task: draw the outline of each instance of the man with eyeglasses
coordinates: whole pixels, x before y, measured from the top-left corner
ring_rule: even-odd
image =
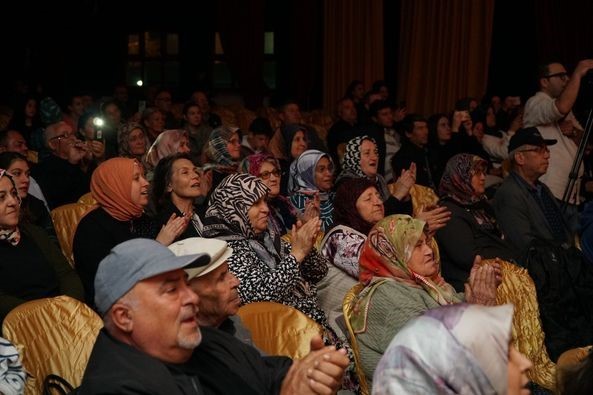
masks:
[[[556,139],[545,139],[535,126],[518,130],[510,140],[508,149],[512,167],[511,173],[503,182],[495,194],[493,205],[498,223],[507,241],[511,243],[517,251],[524,253],[533,240],[542,240],[550,243],[572,245],[573,233],[569,230],[566,218],[563,214],[557,201],[547,186],[540,181],[540,177],[548,171],[551,156],[550,149],[558,144]]]
[[[48,126],[44,132],[44,141],[51,154],[32,169],[32,174],[38,182],[46,198],[50,209],[69,203],[77,202],[78,198],[90,190],[90,174],[92,169],[82,167],[83,159],[87,153],[86,145],[76,137],[70,125],[63,121],[59,121]]]
[[[540,91],[527,101],[524,113],[524,127],[536,127],[545,139],[556,139],[559,143],[550,148],[550,162],[549,171],[541,177],[541,181],[549,187],[556,199],[561,200],[569,180],[569,174],[584,130],[571,111],[577,97],[581,84],[581,80],[593,66],[593,60],[587,59],[579,62],[572,75],[568,74],[564,66],[558,62],[545,63],[539,66],[538,73]],[[578,216],[577,207],[579,200],[580,180],[575,186],[569,197],[567,212],[571,228],[576,231],[578,224]],[[583,173],[582,165],[578,172],[580,178]]]

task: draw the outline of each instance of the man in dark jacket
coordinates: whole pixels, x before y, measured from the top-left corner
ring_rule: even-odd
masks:
[[[104,320],[105,327],[99,334],[87,366],[79,392],[83,394],[244,394],[257,394],[263,392],[246,380],[245,373],[260,376],[267,385],[263,393],[293,394],[304,393],[329,393],[336,390],[348,361],[342,352],[319,346],[320,339],[311,342],[314,350],[302,360],[293,362],[290,366],[284,361],[275,364],[257,355],[257,351],[229,336],[224,342],[216,339],[224,333],[208,328],[200,329],[198,325],[198,296],[188,285],[187,278],[208,269],[211,264],[209,254],[176,255],[156,241],[145,239],[133,239],[116,246],[100,264],[95,281],[95,303]],[[241,366],[241,371],[236,370],[235,366]]]

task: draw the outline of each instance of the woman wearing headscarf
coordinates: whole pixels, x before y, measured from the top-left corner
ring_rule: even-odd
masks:
[[[488,305],[496,304],[496,288],[499,283],[496,264],[483,266],[477,258],[464,294],[457,294],[454,288],[441,277],[439,259],[433,252],[432,241],[427,231],[425,222],[405,215],[392,215],[378,222],[371,231],[365,243],[359,261],[360,269],[359,280],[366,286],[356,298],[352,316],[350,321],[359,345],[362,368],[369,380],[372,378],[377,363],[386,349],[390,341],[407,322],[428,310],[439,306],[458,303],[464,301]]]
[[[281,127],[281,132],[283,144],[282,149],[282,153],[278,157],[282,176],[281,189],[281,193],[288,195],[289,192],[288,187],[290,168],[291,163],[297,159],[302,153],[308,149],[309,145],[308,129],[304,125],[290,123],[292,124],[286,124]]]
[[[373,182],[380,194],[384,204],[386,213],[391,214],[399,213],[404,214],[412,214],[412,205],[409,194],[410,188],[414,185],[415,175],[415,170],[412,168],[403,172],[395,184],[394,193],[390,192],[384,177],[378,172],[379,158],[379,153],[375,141],[370,137],[365,135],[354,138],[348,142],[342,165],[342,170],[336,182],[338,184],[343,180],[349,178],[365,178]]]
[[[147,176],[147,180],[152,181],[153,172],[155,167],[161,159],[176,153],[189,153],[190,151],[188,135],[186,131],[182,129],[175,129],[173,130],[167,130],[159,134],[158,136],[148,151],[145,158],[144,164]]]
[[[49,212],[43,201],[30,194],[29,190],[31,182],[29,161],[20,153],[7,151],[0,154],[0,168],[4,168],[10,173],[15,184],[21,201],[20,209],[22,222],[28,222],[43,229],[52,241],[59,245],[57,238],[55,229]]]
[[[269,189],[267,197],[267,201],[270,212],[269,221],[270,230],[274,233],[281,236],[287,233],[295,223],[300,214],[291,201],[280,193],[281,175],[280,165],[277,159],[268,153],[260,153],[258,154],[250,155],[241,162],[239,168],[243,173],[247,173],[259,178]],[[314,214],[318,215],[316,209]]]
[[[333,203],[335,193],[331,190],[333,185],[334,167],[333,162],[329,154],[316,150],[307,150],[300,155],[290,166],[290,177],[288,186],[290,193],[290,199],[293,204],[303,215],[310,204],[316,205],[319,200],[319,216],[322,222],[322,231],[327,231],[330,227],[332,223]]]
[[[338,187],[334,201],[333,226],[326,234],[321,243],[320,252],[329,260],[328,273],[318,284],[319,303],[330,319],[330,323],[336,330],[340,329],[335,320],[342,315],[342,304],[345,294],[358,282],[359,272],[359,257],[368,233],[373,226],[384,217],[384,209],[382,200],[375,183],[365,178],[346,178]]]
[[[0,327],[3,320],[10,311],[19,305],[31,300],[62,295],[67,295],[83,301],[83,290],[80,280],[59,249],[47,236],[43,229],[29,223],[20,221],[20,205],[21,201],[15,184],[10,174],[4,169],[0,169],[0,304]]]
[[[326,344],[344,345],[328,324],[326,314],[319,308],[316,285],[327,273],[327,261],[314,249],[314,242],[319,234],[321,224],[318,217],[311,219],[300,227],[293,226],[291,244],[268,232],[269,209],[266,202],[269,190],[260,179],[248,174],[233,174],[224,178],[211,194],[208,208],[204,222],[204,237],[226,240],[233,251],[233,255],[227,259],[230,271],[241,281],[238,290],[242,304],[263,301],[271,301],[291,306],[307,315],[325,328],[324,337]],[[353,365],[348,371],[353,371]]]
[[[150,146],[150,142],[144,130],[140,124],[135,122],[130,122],[122,125],[118,130],[118,152],[120,157],[131,158],[142,162]]]
[[[441,197],[441,204],[451,211],[452,217],[445,227],[437,231],[436,235],[440,248],[443,276],[458,291],[462,291],[465,283],[469,275],[476,255],[480,255],[484,260],[497,257],[507,261],[517,261],[518,253],[504,240],[504,236],[498,227],[491,207],[485,194],[485,181],[487,166],[487,162],[479,156],[468,154],[459,154],[452,157],[447,164],[439,188],[439,193]]]
[[[184,231],[188,223],[188,218],[172,215],[166,225],[159,230],[143,211],[149,202],[148,191],[149,182],[144,178],[144,171],[141,164],[137,160],[126,158],[112,158],[102,163],[94,172],[91,179],[91,195],[98,203],[90,209],[79,222],[73,239],[73,251],[76,270],[79,274],[85,288],[85,295],[88,303],[92,304],[94,300],[94,279],[100,261],[107,256],[113,247],[123,242],[137,237],[154,238],[164,245],[168,245]]]
[[[459,304],[430,310],[410,322],[394,337],[378,365],[373,378],[373,394],[389,395],[402,394],[423,394],[470,395],[487,394],[510,395],[529,394],[527,371],[532,368],[531,362],[511,345],[511,323],[513,315],[513,305],[490,307],[463,304]]]
[[[240,149],[241,136],[239,128],[234,127],[220,126],[212,131],[209,138],[205,149],[208,161],[203,167],[206,172],[211,171],[207,178],[211,179],[210,192],[220,183],[223,178],[230,174],[237,172],[239,160],[241,156]]]

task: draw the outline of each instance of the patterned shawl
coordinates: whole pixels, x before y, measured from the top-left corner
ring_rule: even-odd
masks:
[[[153,170],[161,159],[174,154],[178,152],[179,146],[183,137],[188,138],[188,132],[182,129],[175,129],[173,130],[167,130],[160,133],[146,154],[145,163],[148,170]]]
[[[372,294],[378,286],[387,279],[405,284],[410,287],[423,289],[440,305],[452,304],[461,302],[453,287],[442,278],[439,271],[431,277],[426,277],[412,271],[407,265],[413,251],[425,228],[425,222],[406,215],[396,214],[387,217],[377,223],[370,232],[361,253],[359,261],[360,271],[359,280],[366,285],[365,289],[360,293],[352,320],[352,325],[356,333],[362,333],[366,331],[367,316]],[[435,256],[435,261],[439,259]]]
[[[17,246],[21,239],[19,227],[17,225],[15,228],[5,229],[0,229],[0,241],[5,241],[13,246]],[[11,181],[13,191],[16,191],[16,186],[11,174],[4,169],[0,169],[0,178],[5,177]],[[17,193],[15,196],[15,198],[18,202],[19,207],[22,201],[21,200]]]
[[[487,166],[487,162],[479,156],[468,154],[457,154],[448,161],[439,186],[439,193],[441,197],[448,197],[462,205],[472,205],[486,199],[485,195],[480,196],[476,196],[470,181],[475,173],[479,171],[485,172]]]
[[[363,171],[360,164],[361,156],[361,144],[366,140],[373,142],[376,146],[376,143],[374,139],[366,135],[352,138],[347,144],[342,164],[342,171],[336,180],[336,184],[339,184],[343,179],[360,177],[368,179],[375,182],[376,186],[384,201],[388,199],[391,194],[388,189],[387,184],[384,178],[381,174],[376,174],[375,178],[368,177]]]
[[[251,224],[248,214],[249,209],[260,199],[267,196],[268,190],[267,186],[258,178],[248,174],[231,174],[223,179],[219,185],[215,188],[210,197],[209,206],[205,214],[203,235],[208,238],[218,238],[226,241],[241,240],[247,240],[260,258],[273,269],[280,258],[280,239],[266,231],[256,235]]]
[[[423,393],[446,394],[506,394],[508,383],[508,348],[511,337],[512,305],[504,305],[493,307],[464,304],[459,304],[428,310],[423,315],[410,321],[394,338],[376,367],[373,379],[373,393],[391,394]]]

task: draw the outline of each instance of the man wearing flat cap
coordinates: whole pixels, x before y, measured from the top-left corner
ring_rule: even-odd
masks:
[[[244,366],[243,370],[267,379],[265,389],[256,388],[228,364],[229,359],[240,365],[245,352],[232,343],[219,347],[198,347],[203,339],[198,322],[198,295],[188,286],[188,279],[208,270],[217,259],[211,259],[209,254],[176,255],[156,241],[145,239],[133,239],[120,244],[112,249],[109,255],[100,263],[95,280],[95,304],[104,321],[104,328],[99,334],[91,355],[78,394],[243,394],[278,393],[282,394],[335,393],[348,360],[343,352],[311,342],[314,349],[305,359],[278,367],[269,365],[265,359],[252,359],[260,363]],[[270,377],[277,377],[277,383]]]
[[[550,152],[548,147],[557,143],[555,139],[544,139],[536,127],[531,127],[518,130],[510,140],[508,149],[512,167],[512,171],[496,192],[493,205],[498,223],[503,233],[518,251],[524,252],[535,238],[536,239],[570,245],[573,236],[570,232],[566,221],[556,200],[548,187],[538,179],[547,172],[549,164]]]

